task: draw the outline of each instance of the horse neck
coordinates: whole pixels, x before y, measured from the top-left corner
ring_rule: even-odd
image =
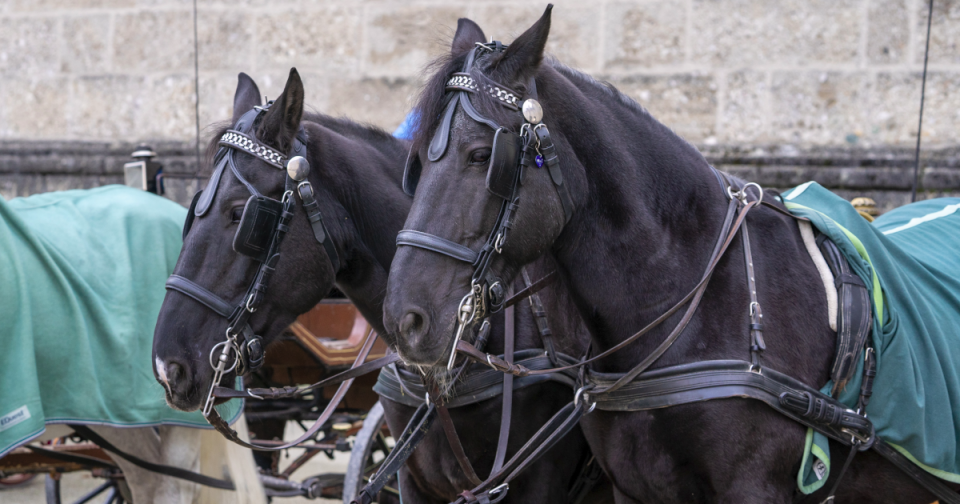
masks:
[[[685,295],[699,281],[722,225],[727,203],[718,180],[699,151],[618,92],[571,71],[548,69],[540,75],[546,81],[541,95],[551,132],[561,140],[561,157],[569,160],[563,168],[577,166],[563,175],[579,209],[553,246],[555,255],[570,283],[571,291],[601,351],[621,341],[660,315]],[[637,349],[642,355],[660,342],[672,324],[668,323],[642,340]]]
[[[310,139],[311,164],[315,167],[311,172],[311,181],[332,194],[340,207],[333,217],[325,217],[327,225],[336,229],[339,249],[346,252],[336,284],[351,300],[380,334],[384,334],[382,323],[382,308],[388,270],[396,250],[395,239],[405,220],[412,200],[402,192],[401,178],[408,145],[403,141],[384,134],[380,131],[343,120],[321,116],[306,124]]]

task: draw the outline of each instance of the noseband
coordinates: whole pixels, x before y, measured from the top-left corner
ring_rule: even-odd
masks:
[[[547,126],[542,121],[542,108],[538,102],[535,79],[531,78],[527,88],[527,99],[521,103],[520,94],[498,83],[478,82],[471,73],[477,59],[485,55],[502,53],[508,47],[496,41],[486,44],[478,43],[468,55],[462,71],[453,74],[446,84],[447,104],[438,127],[428,147],[427,157],[432,163],[442,158],[448,147],[453,117],[459,105],[471,119],[488,126],[495,131],[486,182],[488,191],[502,200],[496,223],[479,252],[444,238],[421,231],[406,229],[398,232],[397,246],[412,246],[438,253],[473,266],[470,291],[462,299],[457,312],[458,325],[447,367],[452,370],[458,343],[465,329],[503,308],[506,295],[504,284],[490,271],[490,264],[495,254],[500,254],[507,242],[519,201],[518,192],[526,169],[546,167],[558,192],[564,212],[565,223],[569,221],[573,210],[572,200],[563,182],[558,156]],[[472,103],[471,94],[488,93],[501,105],[512,111],[522,112],[524,122],[518,134],[479,113]],[[412,150],[408,158],[403,181],[404,192],[412,196],[418,183],[422,167],[418,152]]]
[[[298,192],[317,241],[323,246],[335,273],[339,271],[340,261],[336,250],[323,223],[322,217],[311,183],[305,179],[309,173],[309,165],[306,160],[306,133],[301,125],[287,156],[255,139],[254,131],[273,102],[263,107],[257,107],[241,116],[234,130],[228,130],[221,138],[215,159],[216,167],[205,190],[197,193],[192,202],[184,225],[183,236],[185,240],[195,217],[203,217],[210,209],[226,167],[252,193],[245,206],[233,243],[236,252],[254,259],[259,265],[257,272],[239,304],[234,306],[207,289],[182,276],[170,275],[165,288],[179,292],[197,301],[229,321],[225,340],[212,347],[209,357],[214,377],[203,408],[203,414],[208,417],[213,412],[214,392],[225,374],[236,370],[239,376],[257,370],[264,362],[264,352],[261,337],[255,334],[248,321],[262,303],[266,290],[280,258],[280,245],[289,229],[296,202],[294,191]],[[280,201],[262,195],[240,172],[233,158],[236,151],[245,152],[279,170],[285,171],[285,190]]]

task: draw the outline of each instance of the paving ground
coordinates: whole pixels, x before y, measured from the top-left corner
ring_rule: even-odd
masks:
[[[46,502],[45,493],[45,475],[39,475],[31,481],[13,488],[0,487],[0,504],[42,504]],[[93,478],[88,472],[77,472],[62,475],[61,488],[62,501],[66,503],[75,501],[80,497],[103,483],[103,479]],[[315,457],[296,472],[294,476],[298,481],[317,474],[335,472],[344,473],[350,453],[336,452],[334,460],[330,460],[322,454]],[[311,500],[304,498],[273,499],[275,504],[336,504],[342,501],[325,499]],[[293,439],[303,431],[295,424],[290,423],[285,436],[289,439]],[[281,469],[298,455],[298,451],[291,451],[290,456],[281,458]],[[92,502],[103,502],[105,498],[99,497]]]

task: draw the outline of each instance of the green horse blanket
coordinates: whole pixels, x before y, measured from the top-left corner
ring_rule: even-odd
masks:
[[[41,434],[49,422],[139,427],[169,424],[197,427],[208,427],[201,414],[176,411],[166,405],[162,387],[154,380],[151,359],[154,328],[165,293],[164,282],[172,272],[181,248],[181,229],[187,210],[168,199],[124,186],[110,186],[94,189],[47,193],[0,203],[0,334],[0,456]],[[223,417],[235,421],[242,409],[242,401],[231,401],[218,407]]]
[[[932,475],[960,484],[960,198],[941,198],[910,204],[887,213],[870,223],[861,217],[848,202],[815,183],[807,183],[783,193],[783,201],[793,214],[809,218],[814,226],[833,240],[868,287],[873,305],[872,342],[877,353],[877,371],[872,398],[866,411],[880,437]],[[822,486],[829,471],[829,453],[825,440],[810,432],[808,436],[807,455],[798,482],[802,490],[810,492]],[[849,406],[855,406],[859,391],[863,364],[861,358],[856,377],[838,398]]]

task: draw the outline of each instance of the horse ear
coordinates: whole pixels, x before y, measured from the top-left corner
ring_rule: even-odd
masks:
[[[302,82],[296,69],[292,68],[283,92],[275,101],[264,118],[257,135],[260,140],[284,153],[288,151],[299,128],[303,113],[304,103],[304,91]]]
[[[545,46],[548,38],[551,21],[552,4],[548,4],[545,11],[539,20],[510,44],[496,64],[496,73],[499,81],[509,85],[525,85],[529,79],[535,75],[543,59]]]
[[[232,124],[235,124],[243,114],[250,110],[255,106],[261,106],[260,92],[256,84],[250,76],[241,72],[238,76],[238,84],[234,99],[233,114]]]
[[[451,48],[451,52],[455,57],[473,48],[476,42],[485,42],[486,38],[481,28],[476,23],[469,19],[465,18],[459,18],[458,23],[457,30],[454,36]]]

